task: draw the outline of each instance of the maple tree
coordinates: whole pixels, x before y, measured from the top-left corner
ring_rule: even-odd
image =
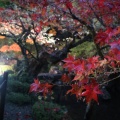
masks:
[[[98,102],[98,94],[104,94],[101,89],[104,84],[112,80],[108,80],[111,73],[119,72],[120,58],[120,21],[119,23],[120,15],[120,5],[119,0],[59,0],[45,0],[41,1],[37,0],[34,1],[30,0],[12,0],[18,8],[15,10],[10,9],[5,9],[1,8],[1,17],[2,15],[6,13],[5,17],[0,19],[3,26],[7,23],[11,23],[12,26],[4,33],[1,32],[0,34],[10,37],[13,37],[14,42],[19,45],[27,62],[28,60],[26,51],[35,59],[38,61],[48,58],[53,58],[49,60],[52,63],[56,63],[62,60],[64,63],[63,68],[68,70],[68,73],[63,74],[61,77],[62,82],[71,86],[71,90],[68,91],[67,94],[75,94],[78,99],[85,99],[88,104],[93,100]],[[51,26],[52,28],[49,32],[49,34],[53,34],[53,36],[58,35],[57,32],[60,31],[68,31],[72,34],[72,38],[68,43],[67,39],[62,48],[57,50],[52,49],[52,51],[48,50],[50,44],[46,43],[43,45],[49,45],[45,47],[37,43],[43,40],[39,33],[47,26]],[[91,41],[94,42],[97,51],[97,55],[85,59],[80,56],[80,58],[76,58],[76,57],[69,54],[67,55],[71,48],[73,48],[80,44],[87,41]],[[43,92],[44,95],[47,95],[47,93],[51,92],[51,88],[53,83],[47,84],[48,83],[43,84],[35,80],[35,83],[32,84],[30,88],[30,92],[34,91],[37,92]],[[26,44],[28,37],[33,41],[35,48],[37,54],[32,54],[31,50],[28,49]],[[46,53],[46,56],[42,57],[39,56],[40,51],[37,48],[42,47],[43,53]],[[74,78],[71,78],[70,75],[72,73],[74,74]],[[58,31],[55,31],[53,28],[57,28]],[[11,28],[15,33],[10,31]],[[42,63],[47,64],[44,60]],[[9,46],[5,46],[6,49]],[[9,13],[5,12],[9,11]]]

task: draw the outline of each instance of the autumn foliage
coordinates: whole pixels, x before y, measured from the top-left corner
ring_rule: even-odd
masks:
[[[54,1],[48,0],[39,1],[37,0],[34,1],[30,0],[11,0],[17,5],[21,6],[23,9],[14,10],[10,10],[9,13],[6,13],[8,18],[14,14],[14,16],[10,19],[6,22],[13,23],[15,23],[11,19],[13,19],[18,22],[18,26],[15,28],[22,26],[22,28],[17,29],[21,35],[21,31],[23,28],[23,33],[25,33],[22,37],[21,41],[23,42],[23,48],[28,40],[30,44],[31,43],[35,43],[37,41],[35,38],[41,39],[40,36],[36,36],[42,31],[42,29],[47,26],[52,26],[52,28],[48,34],[56,35],[57,33],[53,28],[56,27],[60,30],[66,31],[70,31],[72,35],[72,41],[70,45],[67,41],[63,49],[68,48],[66,51],[69,52],[71,46],[75,47],[80,44],[87,41],[91,41],[95,44],[97,52],[95,55],[89,58],[84,58],[81,56],[77,58],[69,53],[66,58],[61,61],[65,64],[62,67],[68,71],[68,73],[64,73],[61,78],[63,85],[68,84],[72,88],[66,92],[69,94],[74,94],[78,100],[79,99],[86,100],[86,103],[88,103],[92,100],[98,102],[98,95],[103,93],[101,89],[104,84],[109,82],[109,75],[116,72],[119,72],[120,62],[120,21],[119,23],[120,17],[120,0],[52,0]],[[30,88],[30,92],[42,93],[45,96],[51,92],[53,83],[42,83],[35,79],[33,84],[31,84]],[[20,51],[19,47],[15,44],[11,46],[3,46],[1,49],[2,52],[5,52],[9,50]],[[29,39],[26,37],[26,33],[27,29],[30,37],[35,39]],[[18,19],[18,15],[22,17],[22,19]],[[1,16],[1,22],[5,22]],[[55,50],[51,56],[55,56]],[[1,13],[5,9],[0,9]],[[75,76],[71,78],[71,73]],[[26,11],[26,8],[29,12],[29,15]],[[22,24],[25,20],[25,25]],[[14,42],[19,43],[19,40]],[[30,22],[31,26],[28,26]],[[14,34],[11,31],[10,34]]]
[[[39,83],[41,82],[37,79],[34,79],[34,83],[31,84],[29,92],[43,93],[43,96],[45,96],[52,91],[51,88],[52,90],[52,85],[51,85],[47,83]]]
[[[20,52],[21,50],[19,46],[15,43],[9,46],[7,45],[2,46],[0,49],[1,52],[10,52],[8,51]]]
[[[112,0],[114,1],[108,0],[85,0],[75,1],[65,0],[63,1],[59,0],[55,0],[55,4],[59,6],[58,10],[60,7],[64,13],[66,13],[63,17],[63,18],[67,20],[67,14],[71,15],[71,16],[75,21],[72,23],[74,24],[73,29],[76,24],[77,24],[81,26],[81,30],[76,29],[76,31],[78,30],[82,31],[83,30],[82,25],[84,25],[90,33],[91,31],[93,36],[94,34],[93,40],[96,45],[96,46],[100,46],[98,51],[104,56],[102,56],[99,54],[95,56],[85,59],[81,57],[82,58],[74,58],[76,57],[69,54],[68,55],[63,61],[64,63],[63,68],[68,70],[68,73],[63,74],[61,78],[62,82],[71,86],[71,89],[67,91],[67,94],[75,94],[78,100],[79,99],[85,99],[88,104],[91,100],[98,102],[98,96],[99,94],[103,94],[101,90],[102,85],[110,80],[106,79],[111,74],[110,71],[115,72],[118,70],[120,63],[120,41],[119,34],[120,36],[120,31],[119,22],[118,25],[115,23],[120,17],[120,15],[118,11],[120,11],[120,7],[119,6],[120,4],[118,0]],[[49,6],[50,2],[46,0],[41,4],[44,8],[44,15],[48,14],[47,13],[47,6]],[[101,24],[102,27],[98,28],[98,30],[94,30],[96,29],[92,27],[92,22],[91,22],[94,18],[95,22],[94,25],[97,25],[97,23]],[[102,47],[106,47],[104,46],[108,46],[108,50],[106,50],[106,53],[102,52]],[[72,80],[70,77],[70,73],[74,73],[74,77]],[[37,15],[34,14],[33,19],[35,20],[37,19]],[[100,80],[99,78],[101,74],[104,77]],[[71,25],[68,21],[66,27]],[[54,32],[55,35],[55,33],[52,29],[49,33]],[[33,5],[33,2],[29,4]],[[76,7],[80,6],[78,9]],[[69,11],[65,12],[65,10]],[[79,17],[79,13],[81,13],[80,15]],[[73,30],[71,27],[71,31]],[[40,14],[43,14],[43,10],[42,13]]]

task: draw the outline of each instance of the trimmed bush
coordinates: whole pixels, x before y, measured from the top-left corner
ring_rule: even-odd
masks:
[[[8,92],[17,92],[24,93],[28,93],[30,85],[31,84],[25,83],[27,82],[23,83],[22,82],[15,80],[12,80],[8,81],[8,90],[7,88]]]
[[[70,50],[72,55],[76,55],[74,56],[79,57],[81,56],[85,58],[87,57],[91,57],[91,56],[95,55],[96,51],[96,48],[94,43],[92,42],[85,42],[81,44],[74,48],[73,48]]]
[[[66,114],[67,110],[64,106],[60,106],[57,104],[50,102],[48,102],[40,100],[41,101],[36,102],[33,106],[33,116],[34,120],[61,120],[64,116]]]
[[[33,81],[33,76],[31,76],[27,73],[25,72],[23,72],[19,75],[18,80],[18,81],[23,82],[32,83]]]
[[[29,104],[31,101],[31,99],[29,95],[20,93],[10,92],[12,93],[7,94],[6,98],[7,100],[7,101],[20,105]]]

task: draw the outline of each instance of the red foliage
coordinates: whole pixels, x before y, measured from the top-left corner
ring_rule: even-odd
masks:
[[[67,74],[63,74],[61,78],[62,81],[65,82],[69,82],[70,80],[70,78]]]
[[[79,100],[82,94],[83,88],[81,87],[77,84],[73,84],[71,85],[72,89],[67,91],[67,94],[72,93],[70,94],[75,94],[78,99],[79,97]]]
[[[81,59],[83,60],[78,59],[73,61],[73,57],[69,55],[64,61],[63,59],[64,63],[66,61],[64,68],[65,67],[70,69],[70,70],[75,72],[75,76],[73,80],[77,81],[74,83],[76,84],[72,84],[72,89],[67,92],[68,93],[70,93],[75,94],[78,99],[84,96],[86,99],[86,101],[87,103],[91,101],[92,99],[96,101],[97,103],[98,101],[97,94],[101,94],[100,90],[98,86],[100,85],[93,79],[90,80],[90,84],[87,83],[89,83],[89,79],[87,78],[86,80],[86,77],[89,77],[90,74],[94,74],[94,72],[93,71],[97,69],[97,68],[102,66],[103,65],[105,64],[101,64],[102,60],[100,61],[98,58],[100,57],[93,57],[86,59],[88,60],[85,60]],[[70,65],[68,63],[70,62],[71,63],[71,68]],[[72,63],[71,61],[70,57],[71,59],[72,57]],[[70,58],[70,61],[69,60]]]
[[[81,95],[82,97],[83,95],[86,99],[86,101],[87,103],[91,101],[92,100],[96,100],[94,101],[98,102],[98,96],[96,95],[101,94],[103,93],[100,91],[98,83],[96,83],[96,80],[92,79],[90,84],[84,86],[84,90]]]
[[[34,83],[31,84],[29,92],[43,93],[43,96],[45,96],[49,93],[51,93],[51,90],[53,86],[48,83],[39,83],[41,82],[37,79],[34,79]]]
[[[109,72],[107,68],[109,68],[111,72],[112,71],[113,71],[119,67],[120,61],[120,21],[119,23],[120,15],[120,1],[118,0],[77,0],[79,1],[73,0],[56,0],[50,1],[52,0],[46,0],[40,1],[38,0],[34,2],[33,0],[22,0],[18,1],[16,0],[12,0],[20,4],[23,8],[26,7],[26,9],[31,10],[30,6],[34,9],[31,13],[31,17],[29,16],[30,20],[35,22],[37,26],[34,26],[35,30],[33,30],[37,33],[39,33],[43,27],[47,25],[51,25],[59,27],[59,29],[64,28],[62,29],[66,28],[66,30],[70,30],[72,32],[78,31],[85,33],[86,30],[91,37],[92,35],[92,39],[97,47],[97,51],[99,55],[84,59],[83,58],[77,59],[73,56],[69,54],[68,57],[63,60],[64,63],[63,68],[68,69],[69,74],[64,74],[61,79],[65,84],[71,82],[71,87],[73,88],[66,93],[76,94],[77,99],[85,98],[87,103],[91,101],[92,100],[98,101],[97,95],[103,93],[100,91],[99,84],[103,83],[102,78],[99,82],[99,78],[102,73],[103,77],[104,75],[103,80],[107,72]],[[52,87],[53,86],[47,83],[40,83],[38,79],[33,81],[35,82],[30,86],[30,92],[44,93],[43,94],[43,95],[47,95],[51,91]],[[103,50],[102,52],[102,47],[104,47],[107,45],[109,46],[105,54]],[[69,75],[70,72],[74,73],[74,76],[73,80],[70,80]],[[1,51],[6,51],[7,46],[1,49]],[[10,16],[11,14],[12,13],[7,14]],[[79,37],[83,37],[85,36],[81,36]],[[2,11],[1,8],[0,11]],[[17,18],[16,16],[15,19]]]
[[[67,66],[68,70],[71,70],[73,67],[73,63],[75,59],[74,57],[69,54],[67,58],[63,60],[65,63],[63,67],[66,68]]]
[[[72,3],[68,0],[66,0],[65,4],[67,8],[73,8]]]

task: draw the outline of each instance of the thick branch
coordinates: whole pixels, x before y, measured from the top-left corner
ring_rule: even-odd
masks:
[[[42,78],[42,80],[51,81],[51,82],[54,81],[54,82],[59,80],[61,78],[62,74],[58,74],[44,73],[40,73],[40,75],[39,73],[37,77],[41,80]]]
[[[90,35],[85,36],[83,39],[82,39],[77,42],[74,41],[74,40],[68,44],[61,50],[54,51],[54,52],[50,54],[50,59],[51,63],[55,64],[56,63],[62,60],[67,57],[67,54],[69,51],[71,49],[87,41],[91,41],[91,37],[93,36]]]

